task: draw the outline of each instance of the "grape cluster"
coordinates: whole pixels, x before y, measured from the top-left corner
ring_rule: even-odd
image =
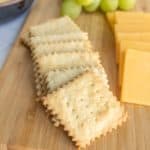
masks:
[[[80,14],[83,8],[86,12],[93,12],[97,10],[98,9],[102,10],[104,12],[114,11],[119,8],[119,9],[124,10],[129,10],[133,8],[134,8],[135,4],[136,4],[136,0],[63,0],[61,8],[61,13],[64,17],[64,15],[70,16],[72,19],[76,19]]]

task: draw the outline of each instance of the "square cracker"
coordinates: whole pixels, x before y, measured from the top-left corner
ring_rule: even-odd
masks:
[[[78,44],[83,45],[80,43],[84,43],[88,44],[88,46],[92,47],[90,42],[88,41],[88,37],[87,33],[83,32],[79,33],[73,32],[72,33],[68,33],[56,35],[39,36],[34,37],[30,37],[29,34],[25,33],[23,37],[22,36],[22,41],[24,45],[30,48],[30,50],[34,50],[39,48],[40,47],[44,45],[45,48],[52,45],[54,49],[54,50],[52,50],[54,53],[55,49],[57,50],[55,51],[59,51],[61,45],[63,47],[61,48],[68,48],[64,51],[67,51],[69,46],[73,46],[72,47],[73,50],[75,46],[75,44],[77,44],[76,47],[77,45],[76,49],[78,46]],[[67,43],[69,45],[66,47]],[[57,46],[56,49],[54,46]]]
[[[36,46],[32,51],[33,55],[36,57],[40,57],[44,55],[48,55],[50,53],[54,53],[58,52],[56,53],[65,52],[80,51],[88,51],[92,50],[92,46],[90,42],[88,41],[68,41],[66,42],[53,43],[47,44],[49,43],[45,44],[41,44],[37,45]]]
[[[46,106],[48,110],[52,111],[52,114],[57,115],[61,123],[64,127],[64,130],[68,131],[69,136],[71,136],[73,140],[79,148],[84,148],[92,141],[97,137],[104,134],[112,129],[117,127],[117,125],[122,123],[126,118],[125,114],[124,109],[105,85],[101,77],[91,72],[86,72],[76,79],[58,90],[50,94],[43,98],[43,102],[44,106]]]
[[[72,32],[82,32],[78,26],[73,22],[75,21],[72,21],[69,17],[65,16],[66,17],[62,17],[57,19],[53,19],[45,23],[31,27],[30,30],[30,35],[33,36],[40,36],[61,34]]]
[[[88,39],[88,34],[84,32],[80,32],[82,33],[68,33],[56,35],[39,36],[34,37],[30,37],[30,43],[31,49],[37,48],[35,47],[40,44],[45,44],[58,43],[59,45],[59,42],[79,41],[87,41]]]
[[[38,71],[45,74],[46,71],[50,69],[55,69],[65,67],[80,66],[84,66],[93,64],[94,65],[98,65],[100,62],[99,58],[99,54],[96,52],[68,52],[64,53],[59,53],[50,54],[46,56],[40,57],[42,58],[35,59],[36,62],[38,67]]]
[[[57,19],[53,19],[49,21],[48,21],[45,23],[39,24],[41,25],[32,26],[29,30],[29,32],[26,32],[23,34],[22,41],[27,47],[30,47],[31,46],[30,39],[32,37],[53,35],[57,36],[55,35],[60,35],[68,33],[82,33],[81,29],[68,17],[66,16],[67,17],[62,17]]]

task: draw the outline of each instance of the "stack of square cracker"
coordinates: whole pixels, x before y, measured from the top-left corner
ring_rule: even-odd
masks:
[[[72,141],[74,141],[78,147],[83,148],[100,135],[104,135],[108,132],[120,125],[126,120],[126,114],[123,108],[113,95],[109,88],[107,76],[100,62],[98,53],[94,51],[88,38],[88,34],[82,31],[70,18],[66,17],[62,17],[30,28],[28,33],[24,36],[23,40],[24,44],[30,48],[33,62],[37,95],[38,99],[53,116],[54,125],[58,126],[60,124],[64,126],[64,130],[68,131],[68,135],[72,137]]]

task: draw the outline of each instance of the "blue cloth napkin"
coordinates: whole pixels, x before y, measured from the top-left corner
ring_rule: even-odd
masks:
[[[5,62],[7,56],[11,49],[12,45],[16,38],[21,28],[28,13],[28,11],[25,12],[19,16],[15,18],[5,21],[4,20],[0,20],[0,71],[2,67]]]

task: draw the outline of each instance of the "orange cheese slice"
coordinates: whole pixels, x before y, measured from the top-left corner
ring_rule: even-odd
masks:
[[[150,52],[139,50],[129,49],[127,50],[126,51],[124,65],[123,78],[123,82],[121,90],[121,101],[124,102],[138,104],[146,105],[150,106]]]
[[[150,20],[150,13],[143,12],[137,11],[128,12],[120,11],[116,11],[114,17],[115,15],[115,23],[119,23],[117,24],[122,23],[120,24],[127,23],[133,23],[148,22],[146,21]]]
[[[120,43],[119,52],[119,76],[118,74],[119,80],[119,84],[121,87],[122,83],[122,78],[123,70],[123,66],[125,51],[127,49],[133,49],[140,50],[149,51],[150,53],[150,42],[133,41],[124,40],[123,39]]]
[[[150,24],[150,13],[139,12],[137,11],[127,12],[121,11],[118,11],[114,12],[108,12],[106,15],[108,21],[112,28],[114,28],[114,25],[117,24],[130,24],[135,23],[139,24],[140,23],[144,23],[148,21]]]
[[[120,24],[115,24],[115,33],[119,32],[132,33],[148,32],[150,32],[150,24],[148,24],[145,22],[143,23],[138,23],[140,24],[135,23],[131,24],[124,24],[126,25]]]
[[[120,56],[119,58],[120,55],[119,54],[120,45],[120,41],[125,40],[132,41],[136,41],[149,42],[150,40],[150,32],[145,32],[147,33],[143,32],[137,33],[138,32],[134,33],[128,33],[122,32],[118,32],[116,33],[115,34],[116,48],[116,61],[118,65],[119,61]]]

